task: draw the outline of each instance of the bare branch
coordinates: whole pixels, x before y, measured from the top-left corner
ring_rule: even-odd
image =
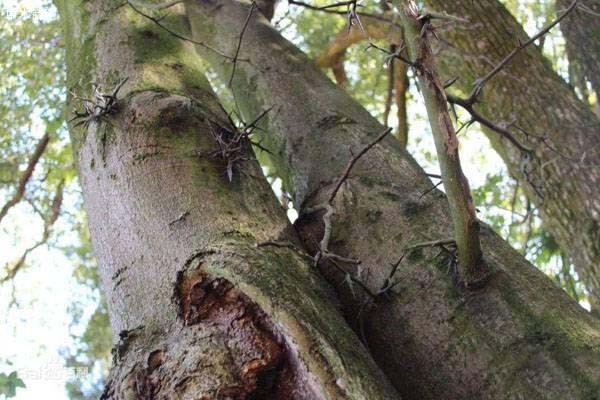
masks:
[[[383,118],[384,122],[384,125],[387,129],[389,126],[389,116],[391,109],[392,102],[394,89],[395,85],[395,62],[388,63],[387,72],[387,91]],[[390,47],[390,52],[393,53],[396,51],[396,47],[393,43]]]
[[[356,162],[378,143],[386,137],[393,129],[388,128],[374,140],[366,146],[349,161],[341,177],[337,180],[333,190],[327,201],[305,210],[305,213],[311,213],[321,211],[325,211],[322,218],[324,226],[324,231],[323,236],[319,244],[320,249],[314,257],[314,264],[317,266],[323,259],[327,259],[339,269],[342,268],[335,263],[337,261],[349,264],[359,265],[362,261],[341,256],[330,252],[329,245],[332,233],[332,219],[335,214],[335,208],[333,204],[339,190],[343,184],[348,178]],[[344,271],[351,283],[359,281]],[[367,291],[372,297],[373,295],[364,284],[360,283],[361,287]]]
[[[240,34],[237,46],[232,62],[233,63],[231,75],[228,82],[228,87],[232,88],[231,87],[234,77],[236,70],[239,55],[244,35],[254,11],[257,7],[255,1],[252,1],[250,9]]]
[[[183,0],[176,0],[170,1],[163,3],[149,3],[144,1],[136,0],[131,0],[129,1],[139,7],[156,10],[160,10],[172,7],[178,4],[183,3]]]
[[[389,293],[399,282],[393,283],[393,279],[403,260],[412,252],[421,248],[434,247],[439,247],[448,252],[454,259],[455,255],[456,241],[453,239],[444,239],[440,240],[424,242],[409,246],[405,248],[397,262],[392,265],[392,269],[381,288],[379,292],[379,296]],[[451,246],[455,250],[448,250],[446,246]]]
[[[60,214],[63,200],[64,188],[64,181],[61,181],[58,186],[50,209],[50,213],[44,223],[44,228],[42,238],[32,246],[26,249],[16,263],[7,268],[7,273],[4,277],[0,278],[0,284],[4,283],[13,279],[22,268],[26,265],[27,257],[35,250],[48,242],[54,224],[57,220]]]
[[[349,176],[350,173],[356,162],[378,143],[384,139],[392,130],[391,128],[388,128],[374,140],[366,146],[357,154],[350,160],[342,176],[338,179],[337,183],[332,192],[329,199],[329,203],[332,204],[338,192],[342,185]]]
[[[537,34],[524,43],[521,43],[501,61],[487,74],[482,78],[478,79],[475,83],[475,87],[469,97],[465,101],[471,104],[475,103],[485,84],[493,78],[497,74],[520,52],[547,34],[576,8],[580,0],[574,0],[571,4],[565,11],[565,12],[544,28]]]
[[[131,0],[127,0],[127,3],[135,12],[151,21],[159,27],[175,37],[182,40],[198,45],[223,57],[232,61],[234,58],[229,56],[218,50],[208,45],[203,42],[192,39],[184,36],[172,30],[163,24],[159,19],[152,16],[142,11],[133,4]]]
[[[346,11],[335,10],[330,7],[326,8],[321,7],[312,5],[303,1],[295,0],[288,0],[288,4],[293,5],[300,6],[312,10],[331,14],[342,15],[344,16],[348,14]],[[361,12],[360,15],[364,17],[367,17],[382,21],[393,25],[398,26],[398,24],[391,19],[387,18],[383,15],[365,12]]]
[[[4,217],[5,217],[9,210],[21,201],[24,195],[27,184],[33,174],[35,168],[46,149],[48,145],[50,137],[49,133],[45,133],[38,142],[29,160],[26,168],[21,175],[18,182],[16,191],[12,198],[4,205],[0,211],[0,223]]]
[[[481,115],[474,107],[474,103],[466,99],[459,98],[459,97],[447,94],[447,101],[451,104],[460,106],[468,112],[473,120],[481,124],[499,134],[511,142],[516,147],[524,153],[532,153],[532,150],[520,143],[511,132]]]

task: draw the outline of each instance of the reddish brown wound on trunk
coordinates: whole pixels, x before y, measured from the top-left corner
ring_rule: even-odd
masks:
[[[186,326],[199,327],[203,326],[217,327],[223,334],[239,379],[235,384],[219,388],[217,399],[313,399],[319,398],[306,387],[306,373],[285,342],[283,336],[264,312],[241,291],[226,279],[208,277],[199,270],[183,273],[178,283],[177,297],[180,305],[180,314]]]

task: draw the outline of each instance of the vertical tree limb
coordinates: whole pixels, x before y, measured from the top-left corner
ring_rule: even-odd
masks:
[[[413,65],[416,72],[427,111],[440,165],[442,179],[449,202],[458,254],[459,266],[461,277],[467,286],[477,286],[489,275],[489,269],[483,258],[479,235],[479,223],[467,179],[462,170],[458,148],[458,139],[450,116],[444,87],[441,82],[436,67],[435,61],[428,42],[429,21],[421,14],[413,0],[407,0],[400,3],[400,13],[410,57],[414,60]]]

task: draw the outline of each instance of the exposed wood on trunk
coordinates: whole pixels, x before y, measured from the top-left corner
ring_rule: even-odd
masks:
[[[435,253],[430,247],[416,251],[403,261],[393,279],[399,284],[375,306],[365,310],[365,295],[351,287],[336,268],[323,266],[322,272],[337,289],[349,322],[362,334],[377,362],[405,397],[414,399],[467,398],[489,399],[510,398],[583,399],[597,392],[600,379],[600,322],[585,311],[488,228],[482,226],[482,248],[496,272],[483,290],[471,292],[456,291],[446,267],[447,258],[434,259]],[[383,131],[383,126],[331,81],[294,46],[279,35],[262,16],[255,14],[246,32],[241,56],[250,61],[240,63],[232,87],[247,118],[273,106],[272,111],[262,123],[267,132],[262,143],[273,153],[272,158],[301,211],[297,226],[305,243],[314,254],[324,233],[320,213],[308,214],[304,211],[327,200],[349,157],[348,148],[357,151]],[[371,150],[356,165],[335,199],[336,221],[332,229],[331,252],[363,261],[360,266],[350,265],[345,268],[376,294],[386,282],[393,266],[404,249],[421,242],[452,237],[452,230],[446,198],[438,190],[421,199],[421,194],[432,187],[424,172],[394,139],[387,138]],[[241,23],[247,17],[249,2],[226,0],[211,2],[188,0],[186,6],[194,36],[230,52]],[[197,47],[225,82],[230,76],[231,66],[222,59]]]
[[[227,175],[228,160],[213,151],[218,147],[217,136],[235,136],[235,129],[213,94],[192,46],[179,40],[126,5],[115,6],[114,1],[59,0],[58,4],[67,42],[68,82],[73,92],[87,98],[91,78],[105,87],[128,78],[113,112],[71,130],[89,219],[91,236],[107,299],[114,336],[114,365],[102,399],[399,399],[337,310],[332,291],[306,261],[305,257],[291,248],[257,247],[257,243],[273,239],[299,243],[248,145],[243,147],[245,161],[234,165],[231,183]],[[160,22],[184,33],[185,25],[180,15],[172,13]]]

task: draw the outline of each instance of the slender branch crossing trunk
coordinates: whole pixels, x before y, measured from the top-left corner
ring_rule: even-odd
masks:
[[[134,12],[132,8],[116,1],[57,0],[67,43],[69,88],[80,97],[92,98],[88,84],[92,80],[106,87],[128,77],[113,111],[71,130],[90,224],[91,234],[109,307],[111,325],[115,333],[114,366],[102,399],[399,399],[338,312],[332,292],[294,247],[256,246],[273,239],[297,244],[296,238],[247,144],[239,151],[245,161],[235,164],[232,183],[226,175],[228,160],[211,155],[219,143],[237,134],[209,87],[193,48]],[[173,14],[160,22],[185,28],[181,15]],[[71,97],[70,104],[79,107],[77,98]]]
[[[448,197],[449,206],[457,249],[460,274],[460,279],[468,286],[479,285],[488,277],[489,271],[483,259],[479,234],[479,223],[467,179],[462,170],[458,148],[458,138],[449,113],[447,100],[444,88],[438,74],[436,64],[428,42],[427,21],[423,22],[419,20],[419,11],[413,1],[400,2],[400,13],[409,55],[413,61],[414,69],[417,73],[420,88],[425,103],[436,148],[444,187]]]
[[[583,399],[598,395],[600,323],[585,311],[488,228],[481,226],[482,249],[494,273],[486,285],[478,291],[464,291],[454,286],[443,259],[433,259],[435,252],[428,248],[417,250],[406,257],[394,277],[397,286],[367,311],[364,307],[366,297],[359,287],[350,286],[336,268],[323,265],[321,271],[337,289],[348,320],[362,336],[380,366],[404,397],[413,399],[468,398],[490,399],[505,398]],[[279,35],[264,17],[257,13],[251,17],[243,38],[240,56],[232,86],[239,105],[248,120],[271,107],[263,126],[266,132],[262,144],[272,152],[272,158],[301,212],[297,227],[304,242],[315,253],[324,230],[321,213],[306,213],[311,206],[325,202],[351,156],[383,132],[384,128],[357,103],[331,81],[295,47]],[[422,170],[393,138],[387,138],[361,158],[335,198],[330,251],[348,257],[359,258],[363,264],[345,267],[375,294],[389,278],[391,267],[408,246],[425,241],[451,238],[452,230],[446,198],[438,190],[422,199],[421,194],[432,186]],[[204,41],[225,54],[234,54],[243,23],[248,18],[250,2],[230,0],[187,0],[186,7],[195,39]],[[200,47],[196,48],[226,83],[231,77],[232,62]]]
[[[489,119],[502,123],[509,123],[526,131],[529,135],[518,129],[513,129],[515,135],[521,143],[534,150],[534,157],[524,156],[523,152],[494,132],[485,130],[493,146],[506,163],[512,176],[518,179],[530,200],[539,207],[544,223],[565,253],[569,254],[582,281],[590,293],[590,302],[595,311],[600,305],[600,122],[585,103],[577,99],[574,92],[557,74],[538,48],[530,46],[523,51],[486,85],[481,102],[475,107]],[[433,9],[467,19],[469,24],[458,24],[438,33],[454,46],[440,44],[439,65],[444,79],[460,77],[454,87],[470,94],[474,80],[485,75],[501,60],[515,48],[517,42],[525,42],[528,38],[522,27],[498,0],[483,0],[475,2],[468,0],[427,0],[426,4]],[[583,26],[576,13],[568,16],[564,23]]]

